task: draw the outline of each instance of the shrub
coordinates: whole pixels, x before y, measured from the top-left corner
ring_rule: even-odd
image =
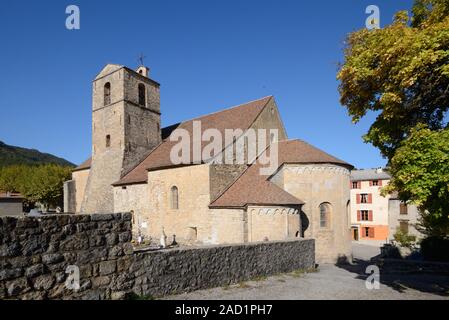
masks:
[[[421,253],[424,259],[424,260],[435,261],[449,262],[449,238],[433,237],[429,237],[421,240]]]
[[[398,243],[400,247],[411,249],[411,250],[414,249],[416,242],[416,236],[411,235],[407,234],[409,233],[403,232],[399,227],[396,232],[393,237],[394,237],[394,240]]]

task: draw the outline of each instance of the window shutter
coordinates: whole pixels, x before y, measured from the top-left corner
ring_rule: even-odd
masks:
[[[369,210],[368,215],[368,219],[369,221],[373,221],[373,211],[371,210]]]
[[[370,187],[373,186],[373,180],[372,182],[370,179],[369,184]]]
[[[378,182],[378,186],[382,186],[382,180],[379,180]]]
[[[358,189],[361,189],[362,188],[361,185],[362,184],[360,180],[357,184],[358,185]]]
[[[349,185],[350,189],[353,189],[353,182],[351,181],[349,181]]]
[[[370,238],[374,238],[374,228],[369,228],[369,236]]]
[[[372,204],[372,194],[368,194],[368,198],[367,201],[368,199],[367,203]]]
[[[358,194],[356,196],[356,203],[359,204],[361,203],[361,196],[362,195]]]
[[[361,211],[359,210],[357,210],[357,221],[361,221]]]

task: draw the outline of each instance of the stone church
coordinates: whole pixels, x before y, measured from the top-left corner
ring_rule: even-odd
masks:
[[[300,237],[316,239],[316,258],[318,262],[334,262],[341,257],[350,257],[350,171],[353,166],[324,152],[301,140],[290,140],[283,125],[274,97],[270,96],[179,123],[161,129],[160,84],[149,77],[149,69],[143,66],[135,70],[120,65],[108,64],[93,80],[92,129],[92,156],[73,171],[72,180],[64,183],[65,212],[89,213],[132,212],[134,234],[158,241],[163,231],[171,242],[173,234],[179,244],[225,244],[292,239]],[[171,160],[170,153],[175,144],[170,137],[179,127],[192,133],[194,121],[201,121],[203,131],[210,128],[223,132],[227,129],[240,129],[245,132],[251,129],[276,129],[278,133],[276,138],[271,137],[268,148],[278,148],[277,168],[269,177],[259,173],[260,162],[254,161],[247,164],[221,164],[203,161],[175,165]],[[234,148],[235,140],[223,149]]]

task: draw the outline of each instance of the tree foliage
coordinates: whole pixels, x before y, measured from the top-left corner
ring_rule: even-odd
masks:
[[[389,185],[384,189],[384,193],[398,191],[401,199],[411,201],[418,206],[421,212],[420,230],[431,236],[446,237],[449,233],[449,128],[446,117],[449,106],[449,0],[415,0],[410,18],[407,11],[401,11],[396,14],[393,23],[382,29],[370,30],[364,29],[351,33],[347,38],[345,50],[345,60],[338,72],[340,99],[355,123],[370,112],[375,112],[378,116],[364,136],[365,142],[372,143],[389,161],[392,179]]]
[[[379,114],[363,139],[379,148],[383,155],[390,159],[403,140],[407,138],[412,128],[420,124],[426,124],[431,130],[438,130],[448,125],[443,119],[449,108],[449,0],[417,0],[413,7],[411,20],[406,11],[398,12],[392,24],[382,29],[372,30],[363,29],[349,34],[346,42],[345,59],[336,77],[340,80],[339,90],[342,104],[346,107],[354,122],[357,122],[371,110]]]
[[[56,164],[49,164],[37,166],[16,165],[0,168],[0,191],[20,192],[24,196],[26,200],[32,203],[39,202],[47,206],[54,206],[61,205],[63,194],[63,183],[71,178],[71,167],[55,165]]]
[[[410,200],[416,204],[422,213],[420,223],[421,231],[429,235],[436,236],[444,236],[449,235],[449,129],[445,129],[434,131],[427,128],[423,125],[419,125],[418,127],[411,130],[411,134],[401,145],[397,150],[390,163],[390,171],[392,178],[388,186],[384,188],[383,192],[388,193],[398,190],[400,199]]]

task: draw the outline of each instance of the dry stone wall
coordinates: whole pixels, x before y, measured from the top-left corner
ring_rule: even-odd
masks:
[[[235,283],[263,275],[268,275],[300,269],[312,268],[315,262],[314,251],[314,240],[304,240],[180,249],[174,249],[146,252],[135,252],[131,243],[131,215],[127,213],[112,214],[72,215],[56,215],[37,218],[25,217],[0,217],[0,299],[123,299],[133,293],[139,295],[150,295],[155,297]],[[80,274],[80,286],[78,290],[69,289],[66,282],[70,275],[66,272],[70,266],[77,266]]]

